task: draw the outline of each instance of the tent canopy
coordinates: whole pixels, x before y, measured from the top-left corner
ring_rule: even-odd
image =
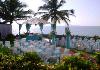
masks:
[[[40,23],[47,24],[51,24],[45,20],[38,18],[34,17],[36,18],[32,18],[28,20],[25,22],[22,23],[25,24],[42,24]]]

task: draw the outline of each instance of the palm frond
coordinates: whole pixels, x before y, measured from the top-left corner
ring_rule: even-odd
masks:
[[[26,15],[28,14],[31,14],[33,12],[30,10],[24,11],[26,10],[22,9],[27,7],[27,5],[23,3],[18,0],[3,0],[5,1],[0,0],[0,14],[3,14],[1,15],[0,16],[0,18],[4,19],[3,20],[12,22],[13,21],[16,19],[21,19],[26,17],[30,17]]]
[[[61,0],[57,7],[58,8],[59,8],[64,5],[62,4],[65,4],[67,2],[65,0]]]
[[[45,2],[46,3],[42,6],[40,6],[38,11],[43,10],[48,12],[44,13],[46,12],[41,12],[38,14],[43,14],[41,17],[46,20],[51,19],[51,22],[55,23],[54,24],[58,22],[60,23],[60,20],[62,20],[66,22],[69,27],[68,21],[69,22],[70,21],[69,18],[69,16],[74,14],[74,10],[73,9],[69,10],[59,10],[60,7],[64,5],[63,4],[67,3],[66,2],[65,0],[59,0],[61,1],[55,0],[44,0]]]
[[[69,24],[67,20],[69,19],[66,20],[67,19],[63,19],[67,25],[68,27],[69,25]],[[70,21],[71,20],[69,20],[69,21]]]
[[[41,10],[49,10],[49,5],[44,4],[44,5],[39,7],[38,11]]]
[[[43,0],[43,2],[48,3],[50,1],[48,0]]]
[[[47,21],[50,17],[50,14],[46,14],[41,16],[42,18],[43,19]]]
[[[49,12],[36,12],[38,13],[34,13],[34,16],[43,14],[47,14]]]
[[[70,11],[73,15],[75,11],[75,10],[71,9]]]

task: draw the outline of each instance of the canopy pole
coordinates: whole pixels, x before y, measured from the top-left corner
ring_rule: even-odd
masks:
[[[68,27],[65,28],[66,38],[66,48],[68,48],[69,50],[70,46],[70,31]]]

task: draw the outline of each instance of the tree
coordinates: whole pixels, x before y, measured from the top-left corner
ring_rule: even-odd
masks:
[[[60,0],[60,2],[57,0],[44,0],[45,4],[44,5],[39,7],[39,11],[35,14],[37,15],[38,14],[42,14],[41,18],[42,16],[42,19],[47,20],[49,20],[50,18],[51,22],[52,23],[53,23],[52,27],[53,31],[52,29],[53,32],[51,33],[56,34],[54,33],[56,30],[56,23],[59,22],[59,24],[61,20],[62,20],[67,23],[67,25],[69,29],[69,24],[68,23],[70,20],[69,19],[69,15],[73,15],[74,14],[74,10],[73,9],[69,10],[60,10],[61,7],[66,3],[65,0]],[[43,11],[40,11],[41,10]],[[54,35],[54,37],[55,37],[55,36]],[[54,38],[53,37],[53,39],[54,39]]]
[[[0,18],[1,18],[5,21],[1,23],[5,23],[10,22],[10,24],[14,23],[12,22],[16,20],[20,20],[24,18],[29,17],[27,14],[31,14],[32,11],[30,10],[25,11],[24,8],[28,7],[26,6],[28,5],[24,4],[18,0],[5,0],[3,1],[4,0],[0,0]]]

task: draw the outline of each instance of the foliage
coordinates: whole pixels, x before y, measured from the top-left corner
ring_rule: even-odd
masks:
[[[20,34],[20,38],[23,39],[21,38],[26,38],[27,36],[26,32],[25,34]],[[15,38],[18,39],[19,39],[19,35],[16,35]]]
[[[49,37],[51,40],[54,35],[56,38],[56,34],[54,31],[50,32]]]
[[[60,63],[56,65],[55,66],[54,70],[68,70],[68,66],[63,64],[64,63]]]
[[[68,65],[66,66],[70,68],[66,69],[69,70],[71,68],[73,70],[92,70],[90,69],[96,70],[96,64],[92,62],[89,60],[82,58],[84,57],[76,56],[69,56],[71,57],[66,57],[63,59],[64,65]]]
[[[68,26],[69,27],[68,21],[69,23],[70,19],[69,21],[69,15],[73,15],[74,14],[74,10],[73,9],[69,10],[60,10],[61,7],[66,3],[65,0],[59,0],[61,1],[55,0],[46,0],[43,2],[45,2],[43,6],[40,6],[38,12],[34,15],[41,14],[42,14],[41,18],[47,21],[50,19],[50,20],[52,24],[51,23],[52,30],[52,34],[54,34],[54,36],[52,38],[53,43],[55,44],[55,36],[56,32],[55,34],[56,30],[56,27],[57,21],[59,24],[62,19]],[[42,13],[41,11],[42,9]]]
[[[22,55],[16,55],[12,54],[10,50],[9,49],[4,47],[0,47],[0,70],[99,70],[99,69],[95,67],[97,67],[96,63],[90,60],[91,59],[85,59],[88,57],[84,57],[84,53],[82,54],[80,55],[82,56],[66,56],[59,62],[61,63],[55,64],[47,64],[43,63],[43,62],[38,55],[34,52],[29,52],[25,53]],[[98,54],[97,56],[99,56]]]
[[[25,53],[22,55],[15,55],[11,54],[11,53],[9,49],[4,47],[0,47],[0,70],[42,70],[40,69],[45,70],[47,69],[47,66],[44,64],[42,62],[40,58],[35,52],[31,52]],[[9,52],[10,54],[8,54]]]
[[[65,48],[65,46],[60,46],[63,48]]]
[[[24,56],[24,60],[28,61],[26,60],[31,61],[33,62],[36,63],[42,62],[41,61],[40,57],[35,53],[37,52],[32,53],[34,52],[27,52],[29,53],[25,53]]]
[[[99,65],[100,63],[100,53],[97,53],[96,60]]]
[[[100,37],[95,35],[93,38],[95,41],[99,39],[99,38]]]
[[[8,34],[5,39],[8,41],[10,41],[11,46],[13,43],[14,45],[13,41],[14,43],[15,37],[13,34]]]
[[[9,48],[0,46],[0,54],[4,54],[8,55],[11,54],[11,50]]]
[[[78,52],[78,51],[74,49],[70,49],[70,51],[74,53]]]
[[[45,10],[42,12],[38,12],[35,14],[43,14],[41,17],[43,18],[41,19],[48,20],[51,18],[51,22],[53,22],[53,24],[57,24],[55,23],[58,22],[60,23],[60,20],[62,20],[66,22],[68,24],[69,19],[69,15],[73,15],[74,11],[72,10],[59,10],[60,7],[64,5],[62,4],[65,4],[65,0],[60,0],[60,2],[57,0],[48,0],[43,2],[45,2],[45,4],[44,5],[39,7],[39,10]],[[47,11],[47,12],[46,13],[46,11]]]
[[[31,13],[31,11],[29,10],[25,11],[23,8],[27,7],[26,4],[23,3],[18,0],[0,0],[0,18],[2,18],[3,19],[5,23],[10,22],[11,25],[13,21],[22,19],[28,17],[30,17],[26,15]]]

